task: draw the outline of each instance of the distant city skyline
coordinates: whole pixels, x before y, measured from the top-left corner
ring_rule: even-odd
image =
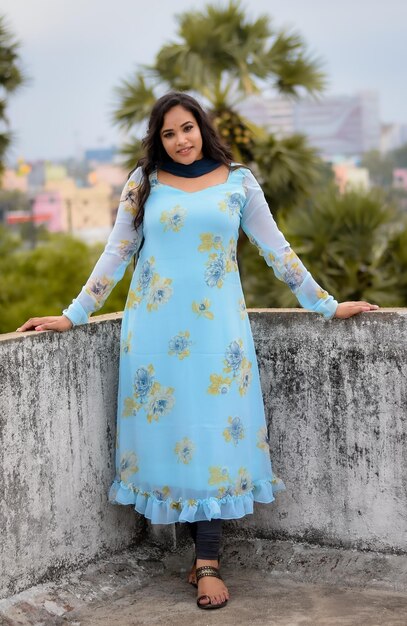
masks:
[[[24,68],[30,79],[29,83],[11,99],[8,112],[15,141],[8,160],[13,163],[20,156],[27,159],[56,159],[78,155],[82,150],[120,144],[124,138],[111,121],[115,98],[113,89],[134,73],[138,64],[151,63],[162,44],[175,39],[177,25],[175,15],[190,10],[203,10],[208,2],[201,0],[172,0],[171,4],[160,0],[149,0],[148,4],[139,0],[118,0],[113,4],[94,0],[65,2],[61,0],[37,0],[34,4],[22,0],[3,0],[0,9],[14,35],[22,44],[21,54]],[[312,54],[322,59],[329,83],[326,95],[350,95],[367,90],[378,92],[381,122],[407,123],[407,83],[400,68],[407,57],[407,39],[404,32],[407,21],[407,4],[396,0],[362,0],[358,3],[343,0],[337,5],[316,0],[304,4],[301,0],[288,0],[284,5],[276,0],[254,0],[242,3],[250,19],[266,13],[271,16],[275,29],[287,26],[300,33],[307,43]]]

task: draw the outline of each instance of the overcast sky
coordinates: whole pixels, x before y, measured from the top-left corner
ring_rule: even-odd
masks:
[[[191,9],[202,9],[208,2],[204,0],[1,0],[0,13],[6,16],[9,26],[22,44],[21,53],[24,68],[31,80],[10,102],[9,117],[17,139],[9,158],[56,158],[73,155],[81,149],[109,145],[119,140],[119,133],[110,121],[114,100],[113,88],[124,78],[128,78],[139,63],[150,63],[161,46],[175,37],[177,25],[175,15]],[[371,89],[379,91],[382,121],[407,122],[407,35],[407,0],[401,0],[270,0],[252,0],[243,3],[252,18],[264,13],[272,16],[275,27],[292,27],[303,35],[312,52],[323,59],[330,82],[328,93],[345,94]]]

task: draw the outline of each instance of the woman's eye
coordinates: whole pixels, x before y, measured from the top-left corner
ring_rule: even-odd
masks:
[[[186,126],[184,129],[186,132],[190,132],[188,131],[192,130],[193,126],[191,125],[190,126]]]
[[[164,139],[170,138],[171,137],[173,133],[167,133],[163,135]]]

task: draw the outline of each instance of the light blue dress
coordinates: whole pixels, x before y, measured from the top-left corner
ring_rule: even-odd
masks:
[[[253,512],[253,502],[270,503],[284,484],[272,474],[266,423],[255,350],[236,259],[236,246],[240,225],[280,280],[284,280],[304,307],[320,313],[328,319],[334,315],[338,302],[317,284],[290,247],[274,221],[261,189],[251,171],[244,167],[231,171],[226,182],[195,192],[185,192],[159,182],[155,173],[151,175],[151,192],[146,204],[143,224],[136,233],[133,227],[135,210],[128,198],[128,192],[140,183],[141,171],[137,168],[124,188],[115,225],[103,253],[81,293],[64,313],[75,325],[87,322],[90,314],[100,308],[143,240],[122,319],[119,391],[118,395],[116,476],[109,493],[110,502],[132,506],[154,523],[191,522],[216,518],[237,519]]]

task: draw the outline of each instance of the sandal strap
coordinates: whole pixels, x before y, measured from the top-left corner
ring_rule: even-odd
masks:
[[[221,579],[222,581],[222,578],[220,574],[218,569],[212,566],[202,566],[196,569],[196,577],[198,582],[202,577],[209,576],[215,577]]]

